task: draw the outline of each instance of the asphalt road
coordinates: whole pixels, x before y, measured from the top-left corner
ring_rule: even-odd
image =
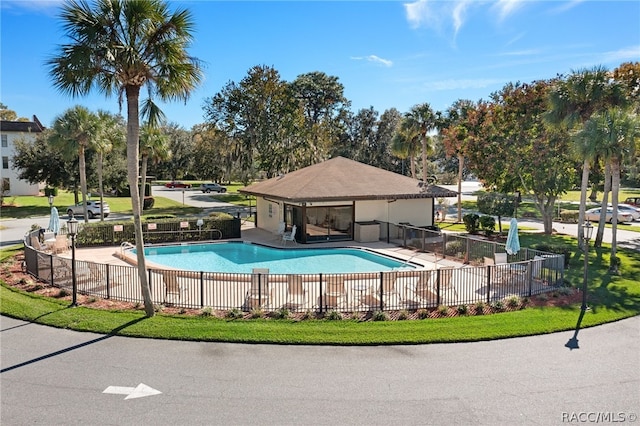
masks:
[[[341,347],[279,346],[169,341],[113,337],[55,329],[1,317],[1,417],[3,425],[45,424],[50,425],[154,425],[219,424],[247,425],[330,424],[359,425],[387,424],[464,425],[549,425],[573,422],[594,423],[597,416],[632,424],[640,412],[640,321],[638,317],[579,331],[575,341],[573,332],[487,342],[378,347]],[[145,396],[143,384],[162,393]]]

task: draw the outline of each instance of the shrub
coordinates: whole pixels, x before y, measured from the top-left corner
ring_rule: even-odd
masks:
[[[481,229],[484,231],[486,236],[488,236],[492,235],[495,231],[496,223],[495,218],[491,216],[486,215],[480,217],[479,221]]]
[[[250,317],[254,319],[260,318],[262,317],[264,313],[262,309],[263,308],[257,307],[256,308],[252,308],[250,312]]]
[[[200,313],[200,316],[204,317],[208,317],[212,315],[212,310],[210,307],[206,307],[202,309]]]
[[[408,319],[409,315],[408,311],[405,309],[403,309],[398,312],[398,320],[404,320]]]
[[[382,311],[375,311],[372,316],[373,321],[386,321],[389,319],[387,313]]]
[[[579,211],[575,210],[562,210],[560,213],[560,218],[562,222],[569,223],[578,223]]]
[[[468,313],[468,306],[466,305],[460,305],[457,307],[457,311],[459,315],[467,315]]]
[[[437,309],[437,311],[441,316],[445,316],[448,314],[449,308],[448,306],[444,305],[439,305]]]
[[[511,308],[516,308],[520,303],[520,298],[517,296],[510,296],[507,301],[507,305]]]
[[[425,309],[421,309],[417,312],[419,320],[420,319],[425,319],[429,317],[429,311]]]
[[[342,314],[339,312],[335,310],[332,310],[328,312],[326,316],[326,319],[331,320],[342,320],[343,318]]]
[[[238,308],[234,308],[226,312],[225,317],[229,319],[238,319],[243,317],[243,313]]]
[[[502,300],[496,300],[498,301],[494,301],[491,305],[491,309],[495,312],[499,312],[504,311],[505,308],[504,303]]]
[[[280,319],[287,319],[290,317],[290,313],[289,309],[283,307],[275,311],[274,316],[275,318]]]
[[[475,313],[479,315],[482,315],[484,312],[485,306],[486,306],[484,302],[477,302],[474,306]]]
[[[455,239],[457,240],[447,242],[445,248],[445,254],[449,256],[454,256],[459,253],[464,253],[465,249],[465,245],[466,246],[464,241],[459,239]]]
[[[466,231],[470,234],[475,234],[477,233],[480,226],[479,217],[476,213],[470,213],[463,216],[463,223],[464,221]]]
[[[58,297],[61,298],[66,297],[70,295],[70,292],[66,289],[62,288],[64,289],[60,289],[60,291],[58,293]]]

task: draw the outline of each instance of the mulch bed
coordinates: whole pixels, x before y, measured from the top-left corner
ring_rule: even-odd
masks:
[[[466,305],[466,310],[460,306],[444,307],[406,311],[385,311],[385,315],[381,318],[380,313],[368,312],[344,313],[340,315],[342,319],[356,319],[360,321],[387,320],[402,320],[436,318],[479,315],[487,315],[524,309],[529,307],[556,306],[566,306],[580,303],[582,299],[582,293],[576,290],[565,292],[556,291],[523,299],[519,298],[506,299],[499,303]],[[32,276],[22,270],[24,255],[18,254],[3,263],[0,272],[0,278],[10,286],[28,292],[61,300],[68,300],[71,304],[71,295],[69,291],[52,286],[45,282],[38,281]],[[88,308],[108,310],[143,310],[142,304],[137,304],[110,299],[104,299],[93,296],[78,294],[77,299],[78,304]],[[157,308],[157,313],[162,315],[209,316],[223,318],[229,318],[230,312],[204,309],[188,309],[164,305]],[[240,316],[235,319],[270,318],[276,318],[278,313],[244,312],[231,312]],[[291,312],[287,317],[296,320],[327,318],[328,314],[305,313]]]

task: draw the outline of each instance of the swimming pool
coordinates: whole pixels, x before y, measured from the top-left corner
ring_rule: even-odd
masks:
[[[146,259],[153,263],[179,269],[212,272],[251,273],[254,268],[268,268],[271,274],[298,274],[376,272],[398,269],[414,269],[414,265],[362,249],[354,248],[289,249],[272,248],[250,243],[236,242],[225,242],[221,243],[198,244],[179,246],[166,246],[145,248]]]

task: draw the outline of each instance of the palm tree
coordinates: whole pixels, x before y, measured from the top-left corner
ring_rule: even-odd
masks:
[[[61,15],[63,26],[70,43],[59,47],[59,53],[47,61],[54,86],[62,92],[74,96],[86,95],[94,88],[108,96],[117,94],[120,100],[126,97],[127,113],[127,176],[130,188],[137,188],[139,173],[139,92],[144,86],[151,97],[156,96],[163,100],[185,100],[202,79],[202,71],[198,60],[188,55],[186,49],[192,41],[193,20],[188,10],[179,10],[171,14],[166,3],[160,0],[96,0],[91,7],[85,0],[68,0],[63,4]],[[141,200],[137,191],[131,190],[131,197],[136,239],[137,261],[146,314],[149,318],[155,314],[147,279],[141,218]]]
[[[70,109],[55,119],[53,127],[50,141],[53,146],[62,150],[63,154],[69,157],[77,154],[79,162],[79,168],[80,184],[82,197],[84,218],[85,222],[88,222],[87,199],[86,165],[85,156],[85,151],[91,146],[93,136],[96,132],[98,126],[97,117],[86,108],[81,106],[77,106]]]
[[[169,140],[168,136],[164,134],[160,128],[156,127],[148,123],[141,128],[140,139],[141,171],[140,196],[144,198],[145,194],[146,176],[149,158],[153,162],[158,163],[156,162],[166,160],[170,157],[171,153],[169,149]]]
[[[466,141],[469,137],[469,126],[467,121],[467,117],[470,111],[474,109],[475,105],[472,101],[459,99],[447,111],[446,118],[440,120],[439,126],[441,130],[442,139],[447,155],[456,155],[458,160],[458,175],[457,184],[458,198],[457,221],[462,222],[462,192],[461,185],[463,177],[464,165],[465,158],[464,154]]]
[[[595,112],[603,110],[610,106],[623,105],[626,100],[621,85],[612,83],[610,73],[603,67],[597,66],[593,68],[574,71],[567,79],[559,79],[555,87],[550,91],[549,100],[549,110],[545,117],[550,124],[565,126],[569,129],[579,129]],[[584,221],[586,206],[587,190],[589,178],[589,164],[592,158],[582,157],[583,167],[578,225],[578,240],[581,247],[582,243],[582,225]],[[594,151],[583,146],[578,147],[577,151],[588,156]]]
[[[92,148],[98,153],[98,164],[97,169],[99,190],[101,206],[100,211],[100,220],[104,222],[104,214],[103,210],[104,200],[103,175],[103,170],[104,156],[113,150],[114,147],[119,147],[124,141],[124,133],[122,127],[118,121],[117,117],[105,111],[98,111],[98,129],[92,144]]]
[[[403,159],[409,158],[411,177],[416,180],[415,160],[415,156],[418,150],[419,142],[419,135],[417,131],[404,125],[404,119],[400,125],[398,130],[392,139],[391,150],[393,154]]]
[[[428,103],[424,103],[419,105],[414,106],[409,112],[405,114],[401,127],[404,127],[409,133],[414,135],[417,134],[422,145],[422,174],[423,182],[426,182],[427,178],[427,153],[432,150],[430,145],[428,145],[428,132],[436,128],[436,116]]]
[[[617,225],[618,197],[620,185],[620,169],[624,159],[633,156],[637,142],[640,137],[640,121],[636,115],[629,113],[622,109],[615,107],[593,115],[586,123],[584,127],[576,136],[586,141],[591,141],[591,145],[597,143],[599,153],[605,161],[611,174],[611,190],[613,211],[612,226],[611,259],[610,272],[617,273],[618,263],[616,255],[617,249]]]

